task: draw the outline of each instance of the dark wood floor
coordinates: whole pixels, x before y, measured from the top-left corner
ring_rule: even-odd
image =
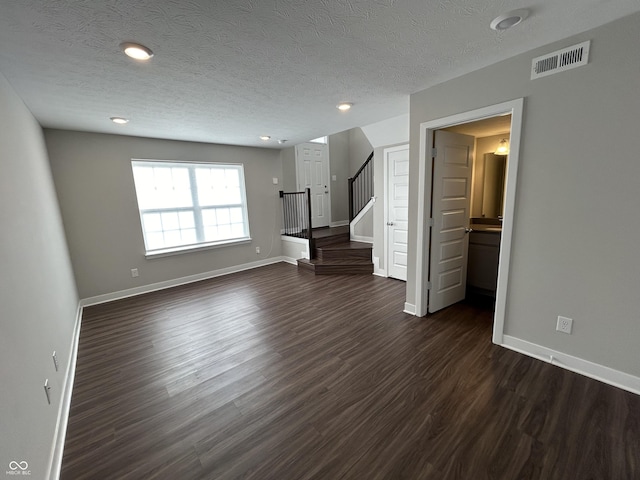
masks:
[[[640,397],[491,344],[491,312],[482,306],[462,303],[425,319],[402,314],[405,284],[373,276],[316,277],[284,263],[85,309],[82,327],[77,367],[61,477],[65,479],[355,479],[640,479]]]

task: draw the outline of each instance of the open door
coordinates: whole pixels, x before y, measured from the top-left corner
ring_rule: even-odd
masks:
[[[432,205],[431,251],[429,265],[429,279],[430,285],[428,301],[428,311],[432,313],[465,299],[468,247],[468,239],[470,212],[471,180],[475,137],[439,130],[434,133]]]

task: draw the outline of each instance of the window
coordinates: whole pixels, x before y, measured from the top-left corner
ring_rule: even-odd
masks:
[[[323,136],[315,139],[310,140],[311,143],[327,144],[328,142],[328,138],[327,136]]]
[[[140,160],[132,160],[132,167],[146,251],[149,255],[166,253],[206,246],[211,246],[250,240],[243,169],[243,165],[232,165],[205,163],[190,163]]]

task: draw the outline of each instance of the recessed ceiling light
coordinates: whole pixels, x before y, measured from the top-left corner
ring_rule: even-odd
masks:
[[[338,104],[337,107],[340,111],[345,112],[351,109],[354,103],[342,102]]]
[[[283,144],[287,142],[287,140],[285,139],[279,139],[278,142],[278,144]]]
[[[490,24],[490,28],[497,31],[503,31],[508,29],[519,24],[529,16],[529,10],[525,9],[520,9],[518,10],[511,11],[501,15],[492,20]]]
[[[122,117],[110,117],[110,120],[115,123],[121,125],[123,125],[129,122],[130,121],[126,118]]]
[[[149,59],[154,55],[152,51],[147,47],[143,45],[129,42],[125,42],[120,45],[123,52],[128,56],[136,60],[145,61]]]
[[[263,135],[259,137],[261,140],[266,141],[270,140],[271,137],[266,135]]]

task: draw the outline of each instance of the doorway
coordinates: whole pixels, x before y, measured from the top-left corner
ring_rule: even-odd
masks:
[[[504,194],[504,209],[502,222],[497,286],[494,318],[493,337],[494,343],[502,343],[506,305],[515,204],[515,197],[524,99],[517,99],[511,101],[423,123],[420,126],[420,133],[417,234],[415,312],[419,317],[427,314],[433,283],[430,273],[430,261],[436,247],[431,241],[432,215],[432,200],[433,190],[432,148],[436,131],[448,127],[509,114],[511,115],[510,136],[511,142],[508,168],[506,172]]]
[[[384,226],[385,264],[388,276],[403,281],[407,280],[408,225],[409,181],[409,144],[387,148],[383,152],[384,159],[385,197]]]
[[[308,187],[311,192],[311,200],[312,228],[329,227],[331,222],[331,206],[329,186],[329,178],[330,172],[328,146],[329,145],[309,142],[295,146],[296,160],[297,186],[299,191],[303,191]]]

